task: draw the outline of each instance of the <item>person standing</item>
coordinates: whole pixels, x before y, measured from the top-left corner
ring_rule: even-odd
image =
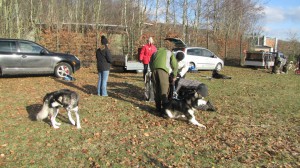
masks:
[[[169,102],[168,98],[169,92],[169,76],[172,71],[174,75],[174,77],[171,82],[175,82],[178,71],[178,64],[176,59],[173,53],[169,50],[165,48],[159,48],[157,52],[151,57],[150,64],[150,68],[152,72],[152,78],[154,89],[154,97],[156,108],[156,109],[160,114],[162,117],[164,114],[165,108],[166,108]]]
[[[144,67],[143,74],[143,78],[145,81],[145,76],[148,70],[148,65],[150,61],[151,56],[157,51],[157,49],[153,43],[154,43],[152,36],[151,38],[150,36],[147,42],[147,44],[143,45],[143,46],[140,53],[139,57],[139,61],[143,63]]]
[[[110,51],[108,47],[108,42],[107,38],[103,35],[101,37],[101,46],[97,49],[96,54],[97,63],[97,67],[99,78],[98,80],[97,91],[98,96],[108,96],[107,91],[107,83],[110,69],[111,63],[111,56]]]

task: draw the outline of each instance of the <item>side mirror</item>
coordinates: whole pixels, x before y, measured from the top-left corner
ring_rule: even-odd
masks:
[[[42,49],[40,52],[41,55],[45,55],[49,53],[46,49]]]

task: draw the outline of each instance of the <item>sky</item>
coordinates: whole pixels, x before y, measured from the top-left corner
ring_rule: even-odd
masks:
[[[289,40],[296,35],[297,40],[300,41],[300,0],[265,0],[264,8],[265,6],[264,13],[265,13],[264,17],[262,21],[262,28],[263,30],[262,34],[268,37],[277,38],[281,40]]]

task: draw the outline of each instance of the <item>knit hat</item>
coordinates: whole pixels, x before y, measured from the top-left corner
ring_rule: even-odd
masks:
[[[178,51],[176,55],[176,58],[178,62],[184,59],[185,56],[183,52],[182,51]]]
[[[101,37],[101,44],[104,45],[108,44],[108,42],[107,38],[103,35]]]

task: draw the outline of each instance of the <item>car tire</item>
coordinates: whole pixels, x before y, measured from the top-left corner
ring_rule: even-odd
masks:
[[[193,67],[197,68],[196,67],[194,62],[190,62],[189,64],[189,68]]]
[[[222,64],[220,63],[219,62],[216,66],[215,70],[220,71],[222,68]]]
[[[55,72],[54,72],[56,77],[61,78],[65,77],[67,75],[72,75],[73,72],[71,66],[67,63],[59,63],[55,68]]]

